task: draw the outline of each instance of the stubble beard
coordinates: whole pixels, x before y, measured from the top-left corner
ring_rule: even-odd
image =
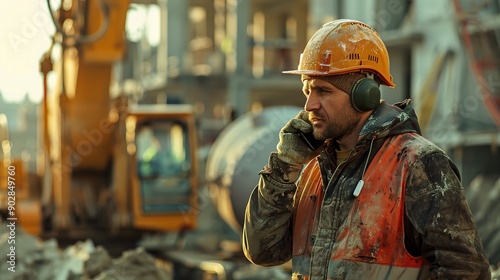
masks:
[[[316,139],[321,140],[331,139],[336,140],[340,140],[349,135],[354,131],[359,124],[361,117],[361,113],[356,111],[347,109],[339,113],[338,117],[335,118],[328,121],[324,129],[314,129],[313,134]]]

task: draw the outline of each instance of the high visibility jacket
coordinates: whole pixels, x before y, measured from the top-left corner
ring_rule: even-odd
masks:
[[[324,192],[318,163],[309,164],[303,174],[299,184],[296,200],[298,210],[294,219],[292,260],[294,279],[308,279],[311,274],[327,275],[327,279],[428,279],[428,263],[421,257],[412,257],[405,248],[404,233],[404,197],[408,167],[422,152],[417,149],[427,146],[426,140],[414,133],[397,136],[386,141],[374,158],[363,176],[364,184],[347,216],[338,229],[332,228],[334,239],[326,230],[318,231],[319,219],[328,219],[335,216],[326,217],[330,209],[334,210],[336,206],[334,198],[329,203],[324,200]],[[315,258],[315,251],[331,251],[329,260],[323,261]]]

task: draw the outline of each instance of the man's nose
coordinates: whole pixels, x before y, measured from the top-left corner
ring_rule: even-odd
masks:
[[[304,106],[304,110],[309,111],[307,112],[319,110],[320,106],[320,104],[316,94],[315,93],[311,93],[307,98]]]

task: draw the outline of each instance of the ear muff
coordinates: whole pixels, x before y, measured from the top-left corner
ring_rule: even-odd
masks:
[[[351,91],[351,100],[353,105],[355,109],[361,112],[369,111],[375,109],[379,104],[381,95],[378,83],[374,80],[370,78],[362,78],[355,83]]]

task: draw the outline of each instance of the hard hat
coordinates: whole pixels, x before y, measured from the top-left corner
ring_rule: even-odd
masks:
[[[395,87],[390,74],[389,57],[387,50],[378,33],[372,28],[363,22],[347,19],[338,19],[325,24],[311,37],[300,57],[300,61],[297,70],[282,71],[283,73],[290,74],[302,74],[316,76],[325,76],[336,75],[354,72],[370,72],[377,75],[380,79],[381,84],[386,85],[391,87]]]

